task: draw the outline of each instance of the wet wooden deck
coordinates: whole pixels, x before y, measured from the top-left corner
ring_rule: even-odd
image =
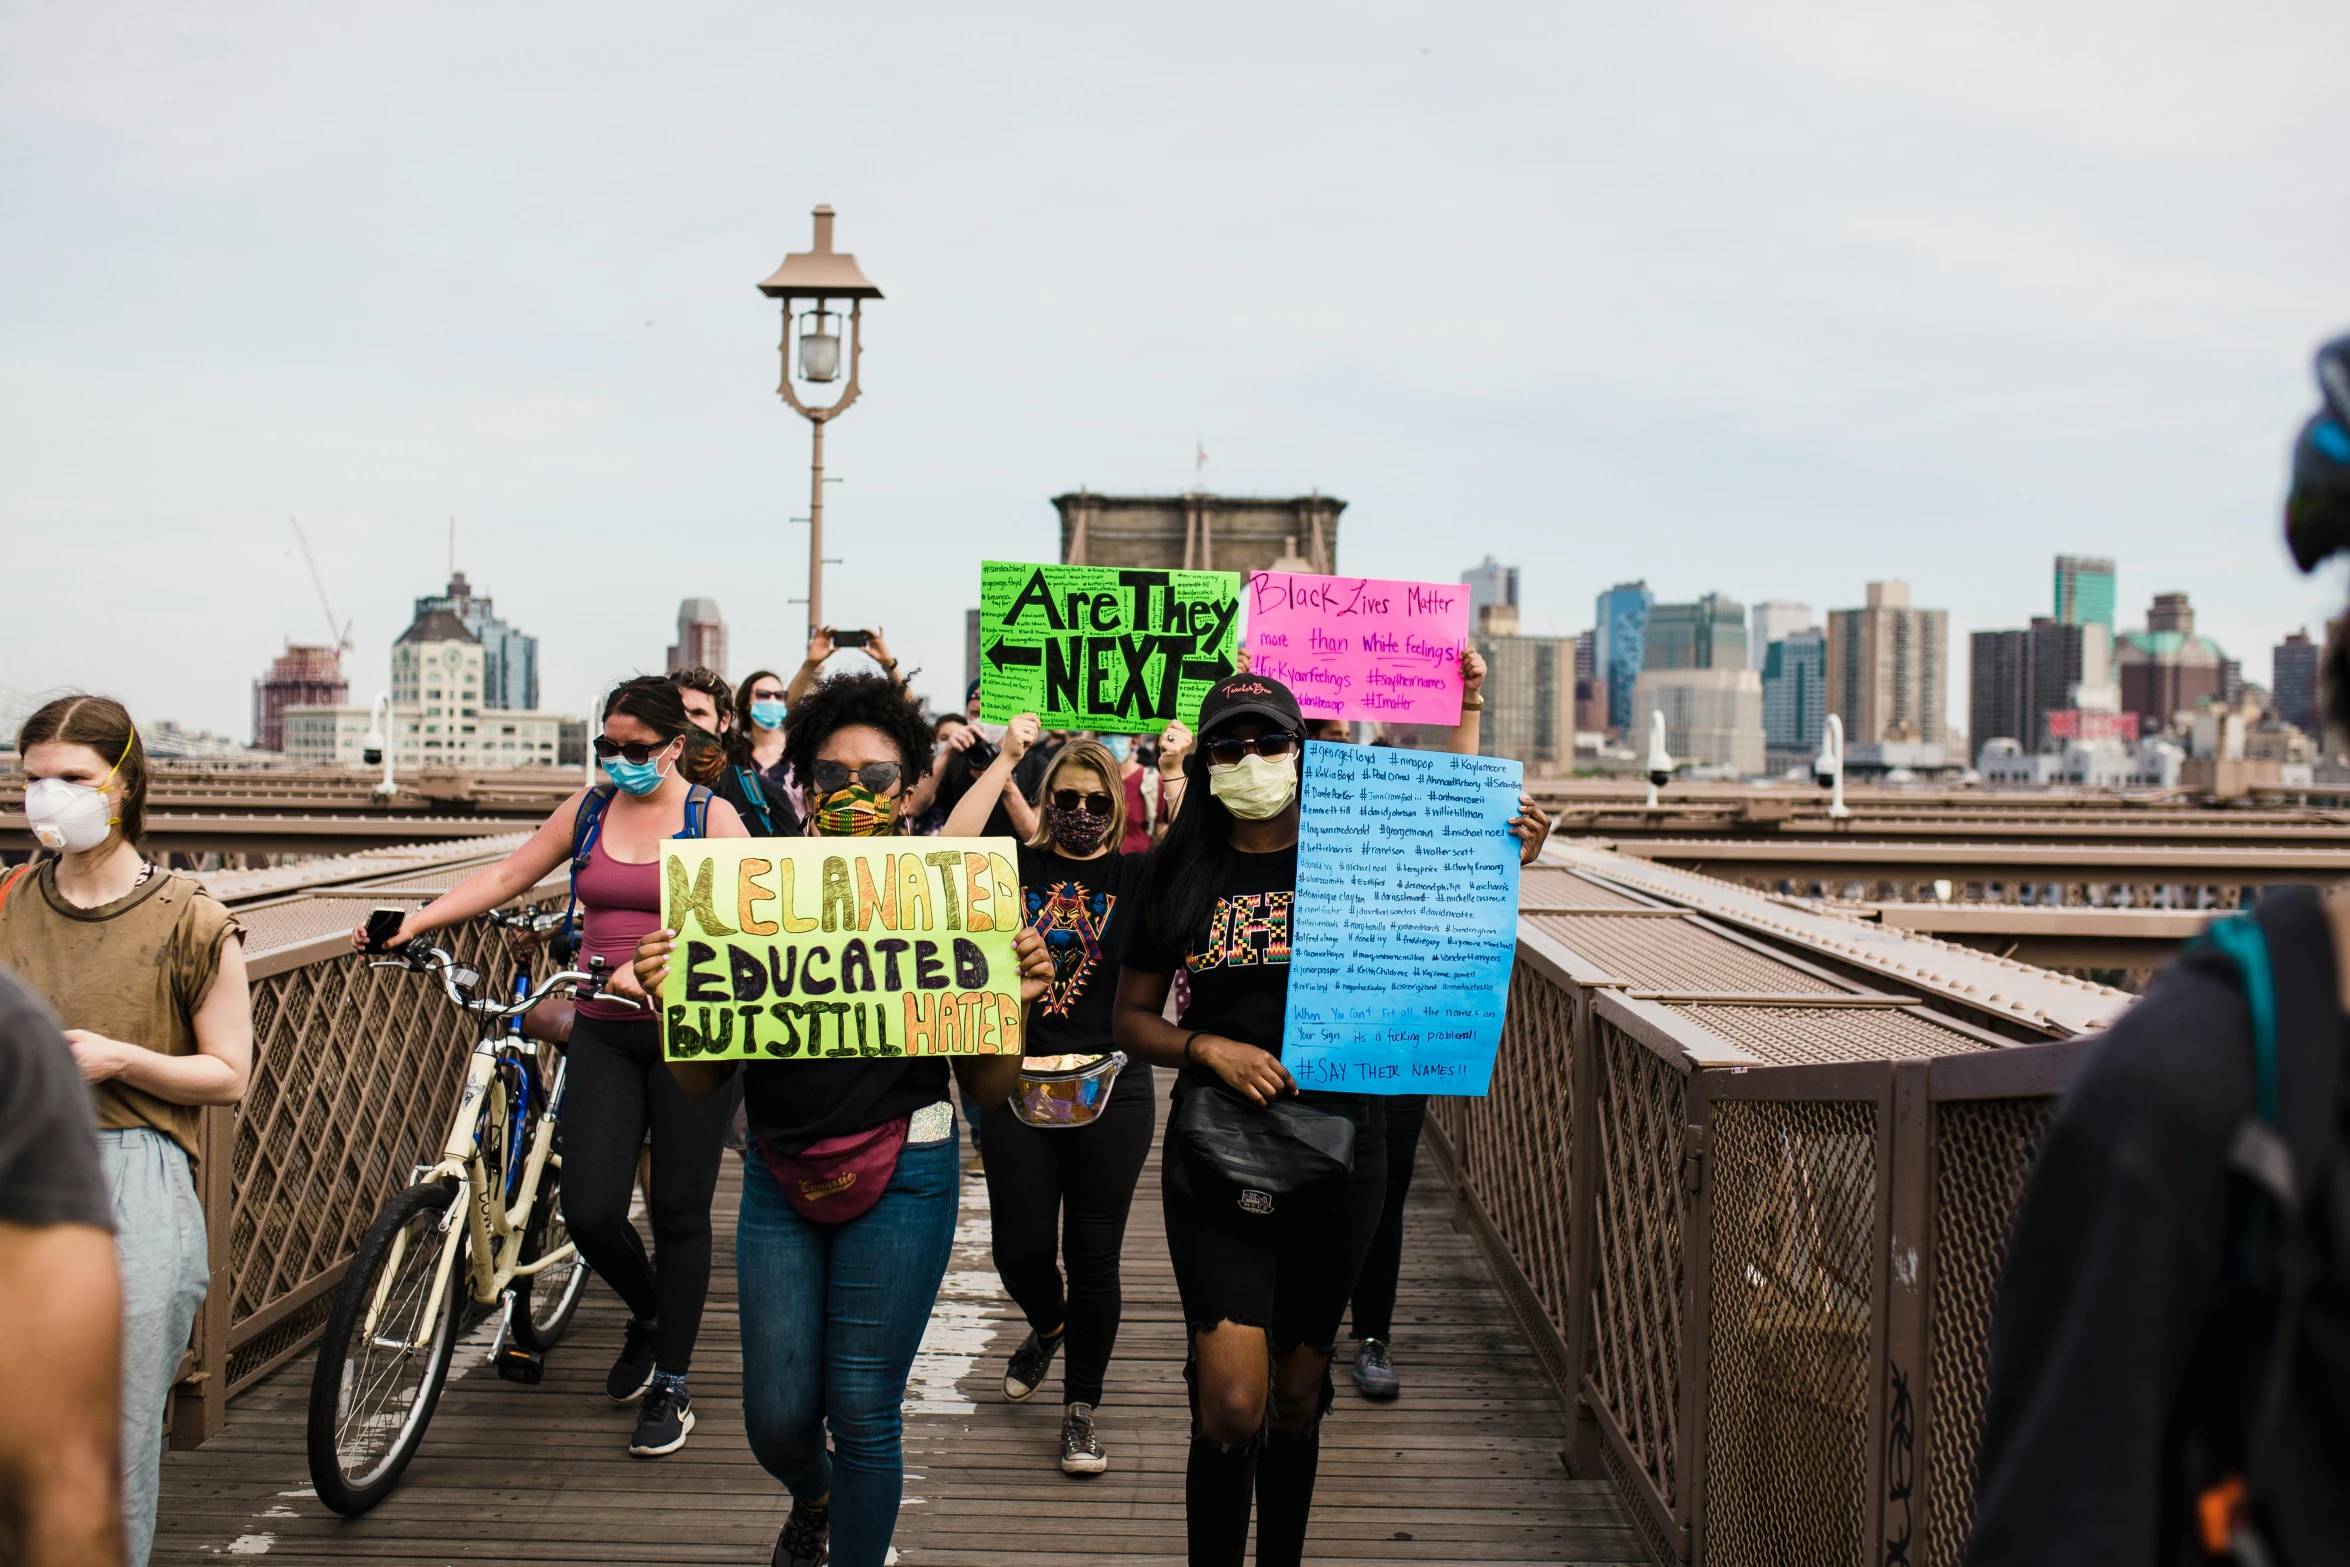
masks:
[[[400,1491],[365,1519],[339,1520],[308,1493],[302,1419],[312,1362],[299,1358],[233,1404],[226,1429],[200,1450],[166,1457],[155,1564],[190,1564],[259,1556],[277,1563],[474,1561],[762,1567],[789,1504],[751,1458],[742,1435],[732,1239],[739,1166],[730,1158],[720,1188],[713,1294],[693,1374],[698,1428],[681,1454],[647,1463],[625,1452],[634,1412],[609,1405],[600,1391],[624,1313],[599,1282],[536,1388],[502,1383],[485,1365],[486,1332],[465,1355]],[[1026,1331],[991,1270],[984,1181],[967,1175],[955,1256],[909,1389],[905,1495],[896,1558],[910,1567],[1076,1561],[1114,1566],[1182,1563],[1186,1415],[1179,1306],[1163,1242],[1155,1158],[1137,1197],[1125,1252],[1125,1318],[1098,1425],[1113,1466],[1104,1476],[1074,1480],[1057,1470],[1058,1378],[1026,1406],[1000,1396],[1002,1362]],[[1395,1349],[1405,1395],[1384,1407],[1358,1399],[1346,1379],[1326,1426],[1308,1559],[1327,1563],[1639,1563],[1646,1557],[1606,1481],[1569,1479],[1561,1469],[1562,1417],[1550,1387],[1469,1237],[1453,1231],[1444,1187],[1424,1158],[1409,1217]]]

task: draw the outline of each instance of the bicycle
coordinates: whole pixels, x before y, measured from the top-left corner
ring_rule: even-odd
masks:
[[[473,995],[483,976],[440,949],[413,944],[400,954],[368,965],[436,975],[450,1001],[475,1016],[509,1024],[476,1044],[441,1155],[377,1213],[341,1282],[323,1334],[308,1404],[307,1437],[309,1469],[320,1501],[345,1517],[361,1514],[389,1495],[422,1442],[464,1332],[494,1308],[504,1313],[491,1356],[501,1379],[534,1384],[543,1376],[543,1356],[567,1331],[590,1273],[569,1238],[561,1210],[560,1156],[552,1149],[564,1092],[565,1065],[558,1053],[550,1082],[519,1030],[522,1014],[567,987],[577,1000],[597,996],[610,976],[601,958],[530,987],[527,966],[518,971],[512,1000]],[[491,914],[500,929],[539,935],[561,923],[560,914]]]

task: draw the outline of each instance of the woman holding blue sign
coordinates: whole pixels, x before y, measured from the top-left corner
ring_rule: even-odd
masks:
[[[1018,854],[1025,920],[1051,955],[1052,978],[1034,1010],[1019,1087],[1006,1111],[984,1116],[982,1130],[994,1257],[999,1275],[1031,1327],[1002,1378],[1006,1397],[1021,1402],[1034,1395],[1066,1339],[1060,1465],[1067,1474],[1097,1474],[1109,1467],[1093,1423],[1123,1311],[1119,1263],[1127,1219],[1156,1121],[1151,1069],[1114,1051],[1111,1024],[1114,991],[1148,857],[1121,851],[1129,802],[1116,757],[1097,740],[1076,738],[1047,762],[1032,803],[1038,823]],[[977,836],[1038,737],[1039,719],[1027,713],[1011,719],[997,755],[963,796],[943,828],[947,837]],[[1176,722],[1165,731],[1163,766],[1179,770],[1189,731]]]
[[[1241,1563],[1254,1504],[1259,1567],[1300,1562],[1318,1466],[1320,1421],[1333,1396],[1327,1368],[1348,1299],[1381,1217],[1386,1185],[1383,1107],[1373,1095],[1300,1091],[1282,1060],[1298,863],[1300,765],[1307,726],[1288,687],[1263,675],[1234,674],[1204,695],[1186,805],[1160,847],[1119,983],[1114,1026],[1118,1045],[1140,1059],[1179,1068],[1165,1142],[1161,1187],[1169,1247],[1191,1341],[1187,1370],[1194,1420],[1185,1481],[1189,1559],[1197,1567]],[[1188,975],[1192,1002],[1175,1025],[1161,1016],[1177,965]],[[1536,828],[1522,815],[1511,827],[1523,839]]]
[[[746,1430],[753,1453],[793,1498],[772,1556],[775,1567],[883,1567],[903,1492],[902,1407],[915,1354],[952,1254],[959,1188],[948,1060],[937,1056],[751,1063],[741,1072],[750,1133],[737,1240]],[[825,679],[793,706],[784,760],[804,786],[808,835],[878,837],[902,832],[909,784],[920,779],[932,758],[933,732],[915,699],[882,675]],[[1021,1061],[1012,1056],[957,1056],[952,1070],[971,1099],[992,1110],[1011,1094]],[[657,994],[666,976],[675,933],[657,929],[637,946],[633,987]],[[733,1076],[737,1062],[671,1061],[669,1071],[695,1097],[715,1097]],[[1024,930],[1017,942],[1025,1004],[1042,996],[1052,967],[1039,938]]]

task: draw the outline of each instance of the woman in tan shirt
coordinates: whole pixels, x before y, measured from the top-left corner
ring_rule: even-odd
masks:
[[[55,1009],[92,1095],[111,1200],[124,1299],[122,1401],[125,1520],[130,1563],[145,1564],[152,1540],[164,1417],[172,1380],[208,1285],[207,1233],[193,1174],[201,1107],[240,1101],[251,1073],[252,1035],[248,985],[236,922],[194,879],[155,867],[135,846],[143,825],[146,759],[129,714],[112,699],[79,695],[50,702],[28,719],[17,740],[27,782],[26,816],[44,850],[31,866],[0,873],[0,959]]]

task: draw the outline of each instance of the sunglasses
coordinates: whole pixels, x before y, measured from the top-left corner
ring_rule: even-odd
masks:
[[[1103,792],[1082,793],[1075,789],[1060,789],[1053,792],[1051,799],[1053,805],[1064,811],[1081,811],[1094,817],[1108,817],[1113,811],[1113,801],[1111,796]]]
[[[876,797],[885,794],[899,782],[902,764],[891,760],[867,764],[853,772],[844,762],[819,760],[814,764],[813,779],[818,795],[830,795],[848,787],[853,779]]]
[[[668,748],[675,741],[663,741],[652,744],[624,743],[599,735],[593,741],[594,754],[601,760],[606,761],[621,758],[634,765],[641,765]]]
[[[1292,732],[1271,731],[1252,739],[1232,737],[1212,739],[1203,743],[1202,752],[1213,766],[1235,766],[1251,753],[1270,759],[1276,759],[1290,755],[1300,743],[1300,737]]]

